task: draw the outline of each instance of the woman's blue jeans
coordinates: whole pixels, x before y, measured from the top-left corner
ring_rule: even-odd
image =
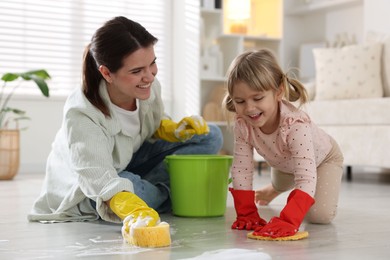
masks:
[[[156,210],[160,213],[170,211],[171,207],[170,196],[170,180],[164,160],[166,156],[174,154],[215,154],[222,148],[223,139],[221,131],[219,127],[213,124],[209,124],[210,133],[206,135],[196,135],[191,139],[185,142],[181,142],[173,143],[161,140],[154,142],[144,142],[139,149],[133,156],[130,162],[124,171],[120,172],[119,176],[129,179],[133,184],[135,194],[145,201],[148,205]]]

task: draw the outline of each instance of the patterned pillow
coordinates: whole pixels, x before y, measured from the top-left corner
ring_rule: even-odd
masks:
[[[316,100],[343,99],[366,98],[383,97],[383,89],[381,77],[381,61],[382,43],[376,43],[369,45],[353,45],[340,48],[313,49],[316,69]]]
[[[383,44],[382,57],[382,81],[384,89],[384,96],[390,97],[390,35],[385,33],[377,32],[373,31],[369,31],[368,33],[367,31],[365,42],[368,44],[377,43],[379,42]]]

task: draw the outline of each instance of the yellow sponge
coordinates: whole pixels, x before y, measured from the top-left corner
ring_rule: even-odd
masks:
[[[171,245],[170,228],[169,224],[165,222],[162,222],[157,225],[152,227],[139,227],[129,228],[124,226],[122,230],[122,234],[124,238],[129,244],[141,247],[163,247]]]
[[[247,234],[247,237],[251,239],[261,240],[274,241],[291,241],[303,239],[308,237],[309,235],[310,234],[306,231],[300,231],[293,235],[294,236],[278,237],[274,238],[265,236],[257,236],[253,235],[253,232]]]

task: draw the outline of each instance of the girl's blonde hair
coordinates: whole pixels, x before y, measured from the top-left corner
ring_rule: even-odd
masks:
[[[280,88],[283,88],[284,94],[284,98],[292,102],[299,101],[300,106],[308,101],[308,95],[303,85],[297,79],[290,77],[282,71],[273,53],[267,49],[259,49],[261,50],[248,51],[241,54],[234,59],[229,68],[227,74],[227,93],[223,101],[226,109],[231,112],[236,112],[232,99],[233,87],[239,82],[244,82],[252,89],[256,91],[264,91],[271,90],[275,92]]]

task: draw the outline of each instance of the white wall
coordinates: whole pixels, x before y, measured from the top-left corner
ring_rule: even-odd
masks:
[[[340,35],[347,34],[350,38],[353,34],[356,38],[357,42],[362,42],[364,31],[364,6],[353,6],[349,8],[345,8],[340,10],[333,10],[332,12],[328,12],[326,16],[326,40],[332,42],[336,39],[336,35]]]
[[[284,10],[285,14],[283,24],[283,43],[282,64],[284,69],[288,69],[292,67],[298,67],[299,55],[300,48],[302,44],[310,44],[327,43],[332,44],[336,41],[337,37],[346,35],[351,39],[353,35],[357,42],[362,42],[364,27],[364,7],[363,2],[358,2],[351,4],[332,6],[332,3],[326,8],[321,9],[310,11],[310,7],[308,12],[295,12],[297,3],[295,3],[291,0],[284,0]],[[319,5],[319,2],[331,2],[330,0],[313,0],[313,5]]]
[[[381,32],[390,34],[390,21],[389,16],[390,4],[390,0],[364,0],[364,14],[365,20],[364,27],[364,31],[367,32],[372,30],[373,31]]]
[[[44,173],[45,169],[46,160],[51,148],[51,144],[54,139],[54,137],[61,124],[62,118],[62,111],[65,100],[65,97],[53,97],[47,98],[40,96],[27,98],[22,96],[14,96],[9,106],[21,109],[26,111],[26,116],[30,117],[30,120],[24,120],[20,122],[21,127],[27,126],[28,128],[20,132],[20,173],[33,172],[40,172]]]

